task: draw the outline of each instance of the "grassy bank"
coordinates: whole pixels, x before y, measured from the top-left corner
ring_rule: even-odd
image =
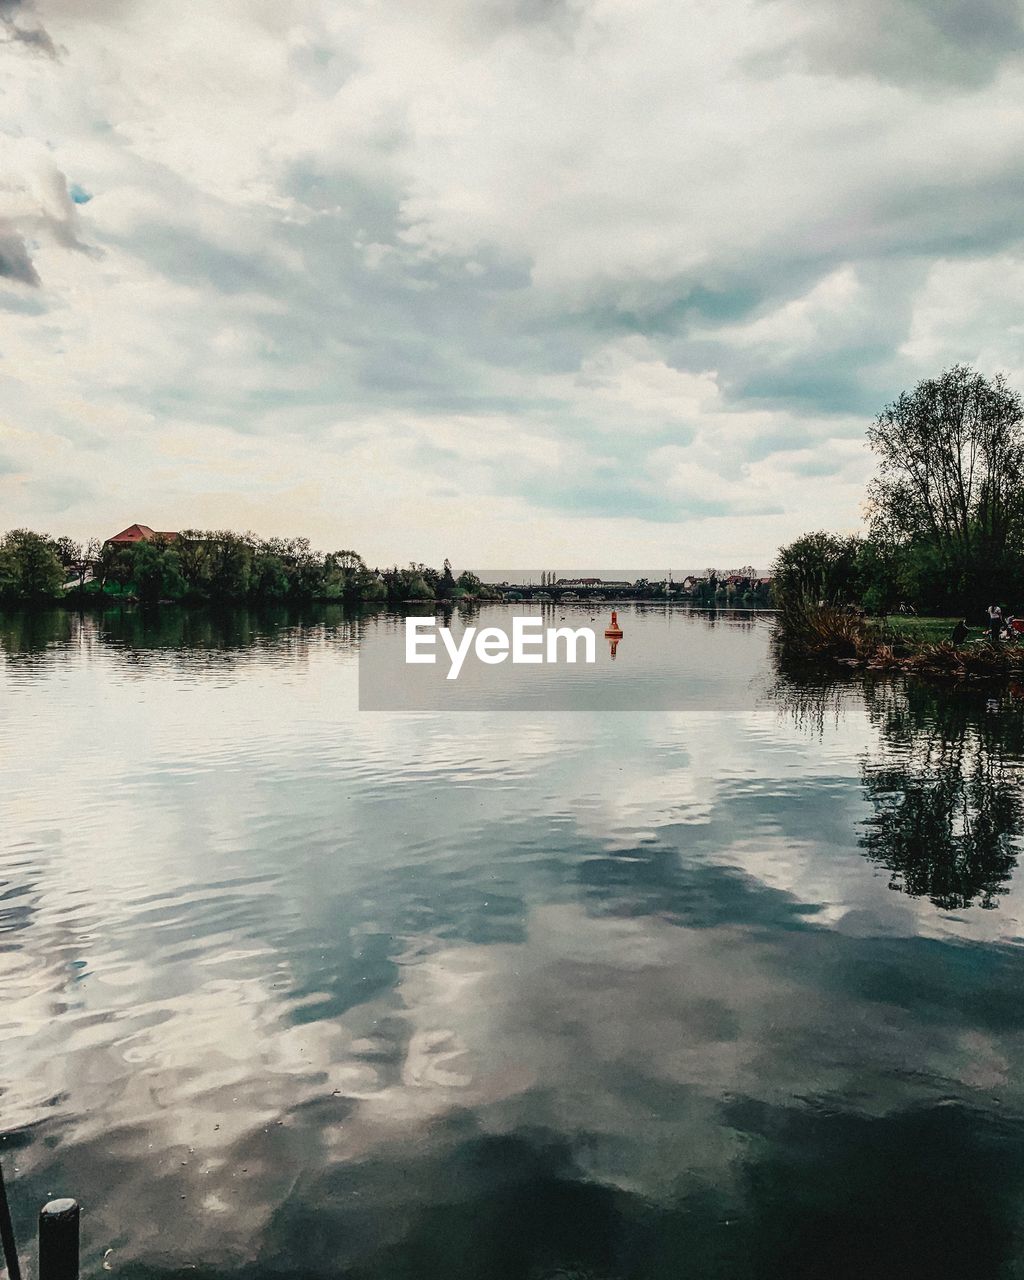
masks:
[[[961,618],[953,617],[926,617],[899,615],[886,616],[881,621],[884,630],[895,638],[914,644],[932,643],[937,644],[949,640],[953,630]],[[972,632],[972,637],[983,638],[983,631],[980,627]]]
[[[997,679],[1024,676],[1024,644],[1017,642],[992,643],[982,628],[974,628],[967,642],[956,647],[949,638],[958,618],[891,617],[874,619],[854,615],[842,609],[802,601],[782,607],[776,642],[790,656],[820,660],[852,669],[891,670],[951,680]]]

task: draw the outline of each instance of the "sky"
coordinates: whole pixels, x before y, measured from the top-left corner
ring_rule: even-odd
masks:
[[[1024,388],[1020,299],[1024,296],[1024,11],[1017,0],[294,0],[0,0],[0,526],[104,538],[136,520],[158,529],[231,528],[309,536],[321,549],[356,548],[372,563],[587,564],[768,565],[777,547],[810,528],[857,529],[872,465],[864,430],[900,391],[960,360]]]

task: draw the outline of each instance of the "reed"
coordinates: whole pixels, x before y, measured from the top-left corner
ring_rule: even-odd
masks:
[[[799,597],[785,602],[780,610],[777,634],[779,643],[788,654],[801,657],[857,658],[867,656],[881,642],[882,636],[879,626],[861,616],[834,605],[820,604]]]

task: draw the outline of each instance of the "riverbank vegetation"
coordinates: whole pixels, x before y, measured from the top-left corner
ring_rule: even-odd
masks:
[[[842,535],[823,532],[808,534],[779,551],[773,578],[777,602],[796,594],[831,604],[856,603],[875,615],[890,612],[902,602],[911,602],[919,613],[974,614],[1024,588],[1024,403],[999,374],[992,381],[964,366],[956,366],[899,397],[882,411],[866,436],[879,466],[867,493],[867,528],[863,534]]]
[[[966,366],[955,366],[887,405],[867,434],[879,466],[867,494],[867,528],[862,534],[808,533],[780,550],[773,571],[773,593],[780,614],[779,641],[796,653],[960,674],[1022,670],[1021,649],[985,639],[986,607],[994,603],[1013,613],[1024,590],[1024,404],[1000,374],[990,381]],[[964,618],[969,628],[956,645],[951,641],[955,623]],[[940,615],[930,626],[913,614]]]
[[[381,570],[369,568],[356,551],[317,552],[306,538],[261,539],[248,532],[186,530],[173,537],[159,535],[127,545],[94,542],[84,547],[68,538],[54,538],[21,528],[0,536],[0,603],[33,605],[64,601],[80,606],[116,601],[206,603],[329,601],[401,604],[413,600],[487,599],[488,592],[477,576],[467,571],[456,577],[447,559],[440,571],[419,563]]]
[[[992,679],[1024,675],[1024,643],[994,643],[977,630],[957,645],[948,636],[937,638],[923,627],[906,626],[907,619],[872,618],[835,605],[790,601],[780,613],[776,635],[779,648],[791,657],[819,661],[826,660],[853,670],[896,671],[947,679]]]

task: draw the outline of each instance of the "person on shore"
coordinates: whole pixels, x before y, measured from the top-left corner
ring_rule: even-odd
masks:
[[[969,628],[966,619],[961,619],[954,626],[951,636],[951,643],[958,647],[964,644],[969,635]]]
[[[998,644],[1003,626],[1003,620],[1001,608],[995,604],[991,604],[987,610],[990,638],[993,644]]]

